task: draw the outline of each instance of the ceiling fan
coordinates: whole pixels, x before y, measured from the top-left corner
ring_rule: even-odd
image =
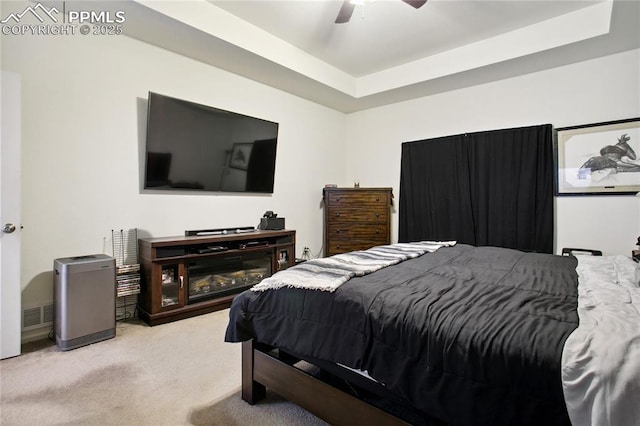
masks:
[[[356,5],[364,3],[364,0],[344,0],[341,8],[334,23],[346,23],[350,21],[352,15]],[[405,3],[410,5],[417,9],[424,5],[428,0],[400,0]]]

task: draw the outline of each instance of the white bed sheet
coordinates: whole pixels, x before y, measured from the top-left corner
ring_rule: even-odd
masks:
[[[640,426],[640,265],[623,256],[578,256],[579,296],[578,304],[579,326],[568,338],[564,347],[562,361],[562,383],[569,416],[574,426],[592,425],[596,426]]]

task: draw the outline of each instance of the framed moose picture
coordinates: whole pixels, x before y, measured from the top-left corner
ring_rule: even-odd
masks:
[[[640,118],[631,119],[560,128],[556,129],[555,141],[556,179],[556,195],[624,195],[635,194],[640,191]]]

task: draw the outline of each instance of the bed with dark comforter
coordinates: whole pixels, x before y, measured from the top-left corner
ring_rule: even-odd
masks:
[[[530,253],[492,247],[475,247],[460,244],[440,249],[363,276],[351,278],[333,292],[287,288],[259,292],[247,291],[236,297],[230,311],[230,320],[225,341],[238,342],[251,339],[305,357],[338,363],[351,368],[364,371],[387,389],[421,411],[450,424],[569,424],[561,382],[561,361],[564,342],[578,324],[576,258]]]

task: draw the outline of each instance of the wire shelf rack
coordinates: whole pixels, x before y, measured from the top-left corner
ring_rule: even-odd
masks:
[[[128,319],[137,316],[138,295],[140,292],[140,265],[138,259],[138,246],[137,229],[123,230],[116,231],[112,230],[112,246],[113,256],[116,260],[116,288],[117,294],[116,309],[116,319],[121,320]]]

